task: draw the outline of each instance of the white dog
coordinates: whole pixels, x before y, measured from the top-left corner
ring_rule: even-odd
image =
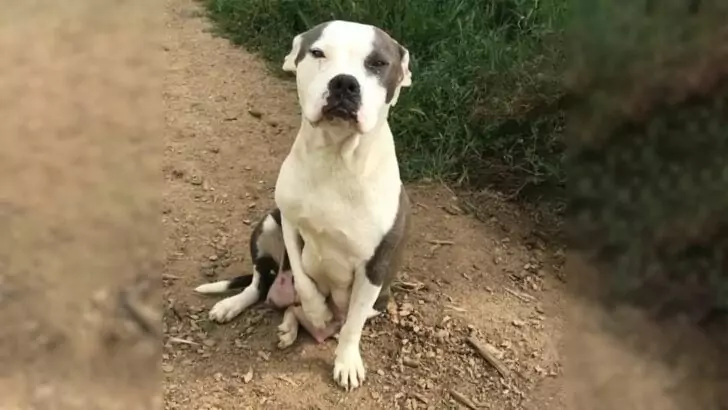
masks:
[[[396,273],[405,242],[408,221],[409,201],[401,181],[393,136],[388,123],[388,111],[396,102],[401,88],[411,85],[408,51],[379,28],[352,22],[331,20],[293,38],[291,51],[285,58],[283,69],[296,74],[299,101],[302,112],[301,126],[291,150],[281,168],[275,191],[275,201],[281,212],[282,234],[303,314],[315,328],[324,328],[334,316],[325,299],[330,298],[336,310],[345,314],[336,350],[333,377],[338,384],[348,390],[360,386],[366,376],[360,350],[360,339],[365,322],[387,305],[390,284]]]

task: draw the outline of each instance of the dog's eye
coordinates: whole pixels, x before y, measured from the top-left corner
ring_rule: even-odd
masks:
[[[318,49],[312,49],[311,48],[310,53],[314,58],[319,59],[326,57],[322,50]]]
[[[388,65],[388,62],[385,61],[380,59],[372,59],[374,60],[369,60],[367,63],[368,66],[375,69],[379,69]]]

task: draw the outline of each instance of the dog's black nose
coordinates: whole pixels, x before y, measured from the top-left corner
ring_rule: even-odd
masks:
[[[360,86],[358,80],[353,76],[346,74],[339,74],[330,80],[328,86],[329,92],[333,95],[339,95],[343,97],[358,97],[360,93]]]
[[[356,121],[357,117],[357,113],[361,104],[361,91],[359,81],[354,77],[347,74],[339,74],[332,78],[328,84],[328,95],[326,103],[322,109],[323,116],[330,119],[334,118],[338,118],[350,121]]]

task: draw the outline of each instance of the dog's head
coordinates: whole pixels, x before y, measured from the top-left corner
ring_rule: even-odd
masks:
[[[366,134],[386,120],[390,107],[396,103],[401,87],[411,86],[411,74],[409,68],[409,51],[380,29],[369,25],[343,21],[331,21],[317,26],[293,38],[291,50],[284,60],[283,70],[296,73],[299,98],[303,117],[314,126],[351,126],[359,133]]]

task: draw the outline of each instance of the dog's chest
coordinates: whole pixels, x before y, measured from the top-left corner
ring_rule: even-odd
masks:
[[[369,258],[386,231],[396,210],[391,210],[388,204],[390,195],[387,191],[387,187],[372,181],[363,179],[345,169],[338,169],[323,162],[310,166],[302,166],[287,160],[283,165],[276,189],[276,203],[287,220],[296,226],[307,244],[317,248],[317,254],[343,257],[360,260]]]

